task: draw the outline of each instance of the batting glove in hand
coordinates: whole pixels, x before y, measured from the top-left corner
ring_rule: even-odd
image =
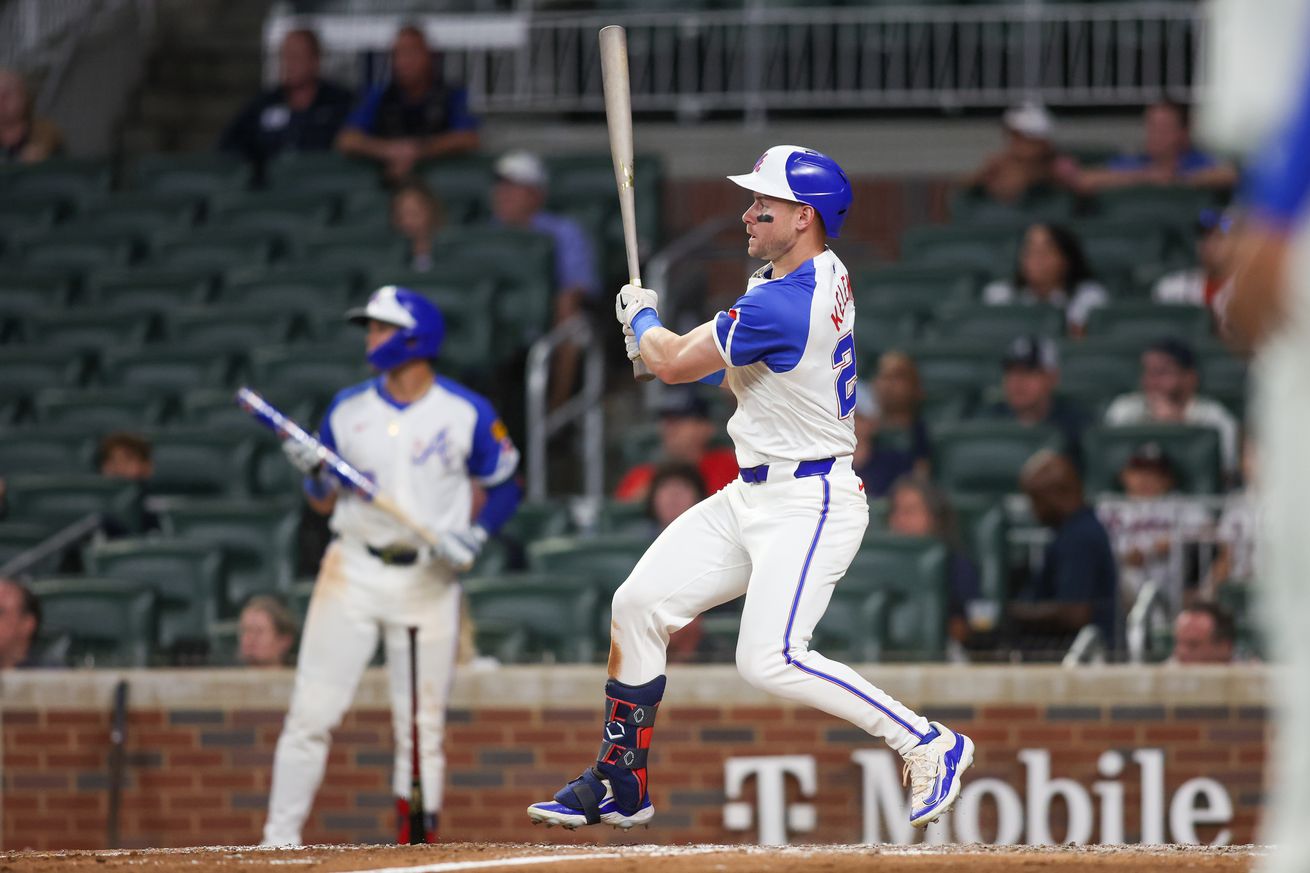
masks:
[[[282,441],[281,448],[283,453],[291,464],[305,476],[314,476],[322,463],[314,447],[289,439]]]
[[[637,360],[641,355],[640,348],[633,329],[626,325],[623,329],[626,353],[629,360]]]
[[[449,531],[441,533],[436,544],[430,548],[430,557],[441,561],[457,572],[467,571],[474,563],[487,539],[487,532],[479,526],[475,525],[464,531]]]
[[[630,284],[625,284],[616,296],[615,312],[617,320],[627,328],[631,328],[633,317],[643,310],[648,309],[657,310],[658,294],[653,290]]]

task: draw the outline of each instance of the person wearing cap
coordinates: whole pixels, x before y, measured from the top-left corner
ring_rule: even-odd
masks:
[[[1081,445],[1083,432],[1088,422],[1083,412],[1067,398],[1054,393],[1059,381],[1058,354],[1054,340],[1034,335],[1023,335],[1012,340],[1001,360],[1003,370],[1002,387],[1004,398],[983,409],[980,418],[1016,421],[1027,426],[1047,425],[1061,432],[1066,453],[1081,469],[1082,457]]]
[[[1220,402],[1198,394],[1199,382],[1195,351],[1189,343],[1176,337],[1164,337],[1152,343],[1141,355],[1141,379],[1139,391],[1121,395],[1110,404],[1105,413],[1104,424],[1111,426],[1146,424],[1188,424],[1212,427],[1219,432],[1223,469],[1230,475],[1236,474],[1239,427],[1236,420]]]
[[[734,480],[739,472],[735,453],[730,449],[711,445],[719,429],[711,418],[709,404],[695,387],[685,386],[664,390],[659,406],[660,442],[657,457],[651,461],[638,464],[625,473],[615,490],[615,498],[624,501],[638,501],[646,499],[659,466],[668,463],[680,463],[694,466],[700,473],[707,495],[716,492]]]
[[[963,181],[966,188],[981,191],[996,203],[1011,204],[1018,203],[1033,190],[1052,185],[1055,181],[1054,170],[1058,154],[1052,142],[1055,121],[1042,104],[1029,102],[1011,108],[1001,117],[1005,139],[1004,148],[988,156],[981,167]]]
[[[1175,608],[1182,606],[1185,588],[1195,588],[1195,577],[1188,578],[1187,546],[1195,543],[1212,527],[1210,514],[1201,506],[1177,492],[1178,478],[1174,464],[1159,443],[1147,442],[1136,447],[1118,474],[1122,497],[1098,500],[1097,515],[1107,531],[1120,566],[1120,598],[1128,609],[1148,581],[1157,584]]]
[[[1206,209],[1199,214],[1194,227],[1197,259],[1197,266],[1171,272],[1161,277],[1152,288],[1152,300],[1164,304],[1181,304],[1207,307],[1220,321],[1231,287],[1233,267],[1232,247],[1232,217],[1218,209]]]
[[[586,302],[597,297],[600,285],[596,250],[588,234],[578,222],[567,216],[547,211],[545,207],[548,185],[548,173],[540,157],[528,151],[512,151],[500,157],[494,166],[495,182],[492,193],[492,219],[501,226],[531,229],[551,238],[554,244],[554,285],[555,289],[553,321],[557,325],[583,313]],[[574,345],[567,344],[560,347],[552,362],[551,387],[551,405],[557,406],[568,398],[576,378],[580,352]]]
[[[1106,305],[1109,301],[1108,291],[1094,276],[1079,238],[1066,226],[1049,222],[1037,222],[1026,228],[1012,279],[998,279],[985,286],[982,293],[982,302],[989,305],[1030,304],[1050,305],[1065,311],[1068,332],[1075,337],[1083,335],[1092,309]]]
[[[480,143],[477,118],[469,111],[467,90],[449,86],[440,79],[424,30],[415,25],[405,25],[397,32],[391,53],[391,79],[384,84],[372,88],[349,116],[336,140],[336,148],[346,155],[370,158],[381,163],[389,179],[399,179],[408,175],[419,162],[475,150]]]

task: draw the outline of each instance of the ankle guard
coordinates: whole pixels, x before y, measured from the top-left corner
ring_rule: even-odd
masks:
[[[647,760],[658,706],[665,690],[666,677],[662,675],[643,685],[630,687],[612,679],[606,683],[606,720],[603,739],[597,758],[596,768],[610,783],[617,807],[626,815],[635,814],[648,796]]]

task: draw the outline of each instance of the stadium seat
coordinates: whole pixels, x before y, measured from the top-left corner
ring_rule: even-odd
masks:
[[[255,430],[246,438],[236,438],[226,433],[215,433],[206,428],[199,431],[162,431],[153,435],[153,474],[150,480],[150,493],[158,495],[245,497],[250,492]]]
[[[86,205],[78,214],[78,222],[84,224],[94,223],[131,232],[149,240],[161,232],[195,226],[204,205],[204,197],[182,193],[116,192],[110,196]]]
[[[218,389],[204,389],[188,392],[180,398],[180,424],[190,428],[203,429],[226,433],[251,435],[263,433],[248,413],[235,402],[235,390],[222,388]],[[311,399],[293,397],[287,398],[269,399],[286,414],[305,424],[317,410]]]
[[[560,578],[590,580],[612,593],[623,583],[653,540],[653,535],[625,536],[614,535],[591,537],[555,537],[537,540],[528,544],[528,560],[530,568],[539,572],[552,574]]]
[[[365,363],[362,346],[352,347],[334,344],[326,347],[321,346],[256,349],[251,355],[252,378],[251,386],[275,402],[291,398],[314,400],[321,408],[340,390],[368,379],[373,375]]]
[[[80,389],[51,388],[39,391],[33,399],[36,420],[42,425],[84,429],[88,433],[103,433],[116,430],[131,430],[151,427],[162,423],[166,410],[164,399],[145,389],[116,389],[97,387]]]
[[[418,171],[427,186],[439,199],[448,225],[470,224],[489,215],[491,190],[494,183],[493,166],[494,160],[491,156],[475,154],[437,160],[423,164]]]
[[[1000,495],[1019,491],[1019,472],[1025,462],[1036,452],[1044,448],[1063,449],[1061,436],[1055,429],[1042,426],[1035,427],[1007,421],[969,421],[939,428],[933,435],[934,445],[933,473],[940,483],[951,492],[970,494]]]
[[[268,192],[235,196],[216,195],[211,202],[208,220],[210,226],[250,229],[275,233],[281,236],[292,237],[324,228],[336,215],[338,210],[337,199],[333,194],[317,193]]]
[[[259,439],[255,445],[255,451],[252,463],[252,491],[257,496],[297,496],[301,493],[303,476],[288,463],[277,439]],[[317,419],[308,414],[297,415],[286,409],[282,410],[308,430],[312,431],[320,424]]]
[[[91,468],[92,447],[93,436],[87,432],[46,428],[31,428],[22,430],[0,431],[0,470],[6,475],[17,473],[61,474],[89,472]]]
[[[397,270],[404,266],[407,252],[405,240],[388,228],[366,235],[353,228],[329,227],[300,234],[292,240],[292,264],[297,266],[311,264],[321,267],[334,267],[365,274],[372,270],[384,269]]]
[[[1091,219],[1072,223],[1071,228],[1081,242],[1089,263],[1095,268],[1104,264],[1124,264],[1136,267],[1164,263],[1173,243],[1169,229],[1158,221],[1113,219],[1105,220]]]
[[[604,204],[610,211],[606,239],[601,241],[601,255],[613,250],[622,262],[622,240],[616,199],[613,195],[614,175],[612,158],[607,152],[589,154],[554,155],[546,159],[549,178],[548,208],[561,210],[587,202]],[[638,238],[643,242],[643,249],[657,247],[663,229],[662,208],[663,166],[656,155],[641,154],[634,157],[633,172],[637,208],[636,219]]]
[[[145,538],[141,539],[123,539],[94,543],[84,551],[84,564],[90,574],[130,581],[134,587],[149,587],[158,597],[158,641],[161,648],[170,649],[181,644],[194,646],[206,640],[209,624],[217,618],[221,605],[225,602],[223,552],[210,544],[170,538]]]
[[[452,279],[481,281],[489,275],[495,278],[497,285],[494,297],[495,328],[509,347],[534,340],[548,328],[554,295],[554,248],[552,238],[531,230],[498,227],[453,228],[439,235],[434,246],[434,258],[452,273]]]
[[[30,314],[24,321],[24,335],[27,342],[45,348],[94,352],[101,353],[111,350],[129,350],[138,348],[157,333],[158,317],[149,310],[111,309],[80,307],[71,312],[59,310]]]
[[[1056,306],[1020,304],[992,305],[978,304],[963,306],[945,306],[936,310],[936,316],[930,323],[929,331],[935,338],[989,341],[995,341],[1001,349],[1013,338],[1025,334],[1053,337],[1064,335],[1065,313]]]
[[[924,315],[941,305],[973,302],[980,283],[978,274],[967,269],[914,264],[897,264],[860,272],[852,276],[852,281],[860,306],[871,305],[901,306]]]
[[[654,528],[653,523],[648,515],[645,501],[624,501],[607,499],[602,502],[596,518],[596,533],[632,537],[649,537]]]
[[[1001,610],[1009,595],[1008,564],[1008,522],[1003,503],[993,498],[982,495],[957,494],[951,496],[951,504],[955,512],[961,545],[973,559],[979,571],[981,593],[983,598],[996,604]]]
[[[61,213],[59,200],[43,195],[28,197],[7,194],[0,204],[0,255],[7,249],[14,249],[20,241],[51,232]]]
[[[292,580],[296,533],[298,526],[298,504],[283,505],[272,501],[216,501],[175,501],[162,512],[163,527],[168,534],[220,546],[226,554],[227,578],[227,600],[224,606],[223,617],[235,616],[242,603],[253,594],[286,592]]]
[[[170,346],[164,348],[139,350],[106,356],[103,366],[105,379],[109,385],[154,389],[172,397],[193,389],[220,387],[228,384],[232,363],[223,356],[216,356],[202,349],[188,349]]]
[[[208,195],[248,187],[251,177],[249,164],[236,156],[214,152],[207,153],[143,155],[137,159],[131,169],[132,189],[139,191],[166,194]]]
[[[23,245],[18,256],[24,268],[36,270],[52,268],[70,272],[84,273],[100,269],[126,266],[133,259],[134,243],[126,237],[105,239],[65,237],[55,234]]]
[[[1192,187],[1148,185],[1107,189],[1098,193],[1093,202],[1098,214],[1107,219],[1145,220],[1189,227],[1195,223],[1200,212],[1204,209],[1215,205],[1214,195],[1208,191]]]
[[[55,307],[66,307],[71,297],[72,281],[66,274],[57,271],[27,270],[7,265],[0,273],[0,313],[21,313]]]
[[[252,347],[281,345],[306,334],[307,328],[301,313],[291,310],[255,305],[248,307],[211,307],[173,311],[165,318],[169,343],[184,348],[242,351]]]
[[[166,268],[139,267],[125,270],[100,270],[88,277],[86,293],[88,300],[101,306],[127,309],[138,308],[164,310],[176,307],[202,304],[208,300],[215,282],[216,272],[207,268]]]
[[[156,242],[150,263],[154,266],[181,269],[207,270],[221,273],[235,268],[269,263],[277,251],[278,237],[266,231],[242,228],[207,227],[189,233],[169,236]]]
[[[1137,341],[1085,339],[1081,341],[1063,343],[1060,352],[1060,390],[1081,397],[1112,397],[1122,393],[1136,390],[1140,379],[1140,351],[1148,343]]]
[[[864,303],[862,299],[859,304],[859,328],[855,333],[857,361],[860,374],[873,373],[877,357],[884,351],[912,343],[919,334],[922,307],[894,303],[890,304]]]
[[[55,531],[48,526],[39,523],[12,521],[2,521],[0,525],[0,568],[4,568],[13,560],[46,540]],[[58,571],[58,554],[25,568],[24,573],[36,575],[49,574]]]
[[[47,475],[29,474],[17,475],[7,478],[8,517],[13,520],[62,527],[97,512],[113,527],[129,532],[140,530],[140,487],[136,482],[107,478],[91,473],[60,473]]]
[[[598,598],[597,588],[584,580],[566,580],[553,573],[510,573],[501,575],[466,578],[462,583],[470,606],[480,651],[494,655],[504,662],[538,662],[544,657],[566,663],[588,663],[595,657],[598,647],[594,631]]]
[[[97,159],[53,159],[9,171],[6,194],[47,194],[80,205],[103,196],[110,189],[112,173],[109,161]]]
[[[247,306],[272,309],[281,307],[292,310],[311,309],[320,313],[324,318],[335,317],[340,318],[348,306],[356,302],[355,283],[335,269],[327,276],[309,275],[281,272],[271,272],[267,274],[232,277],[222,285],[218,303],[228,309]]]
[[[1140,342],[1144,345],[1165,336],[1174,336],[1195,341],[1204,339],[1213,334],[1213,318],[1208,308],[1184,304],[1162,304],[1147,302],[1126,302],[1112,304],[1091,310],[1087,331],[1088,338],[1105,338]]]
[[[977,393],[1001,379],[1000,360],[1005,344],[999,341],[929,340],[907,345],[902,349],[915,361],[925,393],[939,394],[964,391]]]
[[[563,537],[571,531],[571,521],[567,506],[558,501],[547,500],[543,501],[525,501],[520,504],[514,515],[501,530],[501,536],[525,545],[534,541],[549,538]]]
[[[1075,204],[1074,199],[1068,192],[1049,189],[1036,189],[1028,191],[1016,203],[1002,203],[995,200],[979,189],[962,189],[953,195],[951,202],[951,222],[958,225],[1005,224],[1021,226],[1036,221],[1066,221],[1072,216]]]
[[[151,663],[157,638],[158,606],[156,595],[148,587],[126,584],[120,579],[85,577],[55,577],[34,582],[31,587],[42,606],[42,638],[68,637],[69,641],[69,666],[120,667],[146,667]]]
[[[378,189],[381,183],[377,164],[372,161],[348,158],[334,152],[304,153],[287,152],[281,155],[267,165],[266,172],[269,187],[277,192],[298,193],[318,193],[344,195],[363,190],[370,191]]]
[[[1019,240],[1022,233],[1022,226],[965,225],[964,226],[920,226],[909,228],[902,237],[902,259],[907,262],[942,267],[946,266],[990,274],[1008,274],[1013,268]]]
[[[1144,443],[1154,442],[1159,444],[1177,472],[1179,491],[1191,494],[1221,494],[1223,485],[1219,433],[1212,428],[1184,425],[1134,425],[1111,427],[1101,426],[1089,428],[1084,437],[1084,452],[1086,459],[1085,485],[1089,494],[1120,491],[1117,475],[1135,449]]]

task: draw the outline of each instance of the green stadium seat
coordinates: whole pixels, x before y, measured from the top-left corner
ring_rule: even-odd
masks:
[[[1136,390],[1140,379],[1140,353],[1146,342],[1087,339],[1063,344],[1060,354],[1060,389],[1078,397],[1112,397],[1125,392]]]
[[[130,269],[98,270],[88,278],[86,296],[91,301],[103,307],[165,310],[177,307],[203,304],[210,297],[217,273],[209,268],[172,268],[138,267]]]
[[[569,533],[572,526],[567,506],[558,501],[546,500],[544,501],[525,501],[520,504],[514,515],[501,530],[501,536],[523,544],[546,538],[563,537]]]
[[[364,359],[362,345],[355,348],[335,344],[326,347],[312,346],[255,349],[251,355],[252,387],[269,397],[281,399],[291,398],[310,399],[323,406],[340,390],[368,379],[372,374]]]
[[[255,229],[219,227],[205,227],[184,235],[173,235],[157,241],[152,254],[151,264],[156,267],[224,272],[235,268],[266,264],[270,262],[277,251],[278,235]]]
[[[17,475],[7,478],[8,517],[14,520],[62,527],[97,512],[115,525],[129,532],[140,530],[140,486],[135,482],[107,478],[91,473],[62,473],[46,475],[31,474]]]
[[[268,164],[266,170],[269,187],[277,192],[298,193],[320,193],[344,195],[360,191],[372,191],[380,188],[381,182],[377,165],[371,161],[348,158],[333,152],[316,153],[286,153]]]
[[[1173,336],[1194,341],[1203,340],[1213,334],[1213,318],[1208,308],[1182,304],[1162,304],[1146,302],[1115,303],[1091,310],[1087,332],[1088,338],[1106,338],[1140,342],[1144,345],[1165,336]]]
[[[548,327],[554,303],[554,244],[550,237],[531,230],[497,227],[451,229],[439,235],[434,246],[434,257],[438,263],[450,266],[461,278],[494,276],[498,284],[494,299],[497,336],[511,342],[531,342],[540,336]]]
[[[1016,203],[1002,203],[993,199],[980,189],[962,189],[954,194],[951,201],[951,216],[953,224],[1008,224],[1020,226],[1037,221],[1065,222],[1073,215],[1075,204],[1074,198],[1067,192],[1055,190],[1033,190],[1027,193]]]
[[[0,569],[4,567],[24,553],[37,546],[49,537],[55,531],[47,525],[37,523],[10,521],[2,521],[0,525]],[[57,571],[58,555],[25,568],[24,573],[35,575],[49,574]]]
[[[138,538],[93,543],[84,552],[84,564],[90,574],[130,581],[130,587],[149,587],[158,598],[158,642],[161,648],[170,649],[181,644],[197,645],[206,641],[209,624],[215,621],[225,600],[223,552],[210,544],[169,538]]]
[[[855,333],[857,361],[861,373],[873,373],[877,357],[884,351],[913,343],[920,331],[922,307],[899,304],[888,304],[864,303],[862,299],[859,304],[859,328]]]
[[[268,432],[258,425],[250,415],[235,402],[235,392],[230,389],[203,389],[186,393],[180,399],[180,418],[177,423],[183,427],[224,433],[237,437],[257,436]],[[287,415],[307,426],[312,423],[312,417],[318,410],[313,400],[294,396],[273,398],[269,395],[264,395]]]
[[[596,531],[601,534],[631,537],[648,537],[653,529],[653,523],[647,513],[645,501],[623,501],[612,499],[605,499],[601,505],[596,520]]]
[[[623,583],[653,540],[649,535],[627,536],[614,535],[591,537],[553,537],[534,541],[528,544],[528,562],[531,569],[566,579],[584,579],[595,583],[611,593]]]
[[[16,194],[44,194],[54,196],[79,205],[101,197],[109,191],[112,180],[112,170],[107,160],[53,159],[9,171],[6,197]]]
[[[621,226],[618,220],[618,206],[614,191],[615,180],[612,157],[606,152],[590,154],[557,155],[546,159],[549,178],[548,207],[562,211],[579,204],[590,202],[603,204],[611,210],[605,239],[600,241],[602,255],[607,251],[616,251],[621,264],[623,256]],[[660,159],[655,155],[641,154],[634,157],[633,173],[637,210],[636,219],[638,238],[644,243],[643,248],[654,248],[660,242],[662,231],[662,205],[663,169]]]
[[[196,154],[164,154],[144,155],[137,159],[131,170],[132,188],[138,191],[173,194],[207,195],[244,188],[250,184],[251,175],[249,164],[235,156],[213,152]]]
[[[228,383],[232,363],[223,356],[216,356],[207,350],[167,347],[158,349],[146,349],[107,356],[102,367],[106,383],[113,386],[153,389],[168,395],[177,395],[191,390],[224,386]]]
[[[324,228],[336,215],[338,210],[336,197],[332,194],[314,193],[267,192],[236,197],[216,195],[210,205],[208,222],[210,226],[252,229],[292,237]]]
[[[0,381],[0,398],[15,397],[29,397],[40,389],[50,387],[72,387],[80,385],[86,380],[89,371],[88,362],[84,355],[59,349],[47,349],[9,345],[0,348],[0,373],[4,373],[4,379]]]
[[[901,350],[913,357],[925,392],[938,395],[963,391],[977,393],[1001,379],[1000,359],[1006,343],[996,341],[930,340],[906,345]]]
[[[39,391],[32,400],[37,421],[44,425],[83,429],[88,433],[104,433],[117,430],[130,430],[151,427],[162,423],[166,410],[165,400],[149,390],[96,387],[80,389],[51,388]]]
[[[1057,430],[1043,426],[1035,427],[1007,421],[971,421],[940,428],[934,435],[933,474],[943,486],[953,493],[996,495],[1019,492],[1019,470],[1033,454],[1042,449],[1063,449],[1062,437]]]
[[[34,270],[25,270],[7,266],[0,273],[0,313],[21,313],[48,308],[68,306],[71,296],[72,282],[65,273]]]
[[[486,155],[463,155],[425,163],[418,170],[424,182],[440,201],[448,225],[468,224],[486,217],[490,214],[490,198],[494,180],[493,168],[494,158]]]
[[[937,310],[936,317],[930,324],[930,331],[935,338],[992,341],[1003,345],[1015,337],[1026,334],[1054,337],[1064,335],[1065,313],[1056,306],[1020,304],[1003,305],[976,304],[964,306],[946,306]]]
[[[1191,494],[1215,494],[1223,491],[1219,433],[1212,428],[1199,426],[1151,424],[1113,427],[1101,426],[1089,428],[1084,437],[1084,452],[1086,459],[1085,485],[1089,494],[1119,491],[1118,474],[1134,450],[1143,443],[1154,442],[1159,444],[1177,472],[1179,491]]]
[[[204,197],[182,193],[116,192],[108,197],[85,206],[78,214],[78,223],[93,223],[134,233],[144,239],[153,238],[161,232],[174,231],[181,227],[191,227],[196,224],[204,206]]]
[[[940,305],[973,302],[980,284],[978,274],[955,267],[940,267],[912,264],[897,264],[859,272],[852,276],[852,282],[861,307],[868,305],[905,307],[924,316]]]
[[[494,655],[504,662],[538,662],[544,657],[563,663],[588,663],[597,655],[598,647],[595,631],[598,590],[587,581],[568,581],[552,573],[508,573],[500,575],[465,578],[462,584],[469,603],[480,651]]]
[[[402,268],[406,260],[407,249],[405,240],[388,227],[366,236],[354,228],[330,227],[298,235],[292,242],[293,265],[312,264],[320,267],[327,266],[364,273],[380,269],[396,270]]]
[[[1171,243],[1169,230],[1157,221],[1145,220],[1132,221],[1120,219],[1100,220],[1092,219],[1072,223],[1071,228],[1081,242],[1089,263],[1094,270],[1103,264],[1126,264],[1139,266],[1162,263],[1169,252]]]
[[[93,448],[91,434],[74,430],[35,427],[21,430],[0,431],[0,469],[5,476],[17,473],[61,474],[90,472]]]
[[[255,430],[246,438],[236,438],[226,433],[216,433],[204,429],[197,432],[175,430],[153,433],[153,474],[150,480],[150,493],[158,495],[245,497],[250,493]]]
[[[169,343],[185,348],[241,351],[252,347],[282,345],[295,338],[303,336],[307,329],[300,314],[294,311],[276,309],[265,305],[252,307],[210,307],[172,311],[166,318]]]
[[[44,195],[28,197],[6,195],[0,203],[0,253],[13,248],[21,241],[32,237],[49,233],[60,216],[60,202]]]
[[[158,320],[153,312],[140,310],[87,308],[83,307],[70,312],[59,310],[31,314],[25,319],[24,334],[27,341],[43,348],[103,352],[114,349],[137,349],[155,334]]]
[[[58,234],[33,241],[23,246],[19,256],[24,267],[30,269],[55,268],[83,273],[99,269],[125,266],[131,262],[135,245],[128,239],[87,239],[65,238]]]
[[[312,309],[323,313],[325,317],[341,317],[347,307],[355,302],[354,283],[333,269],[330,276],[299,275],[279,272],[274,274],[230,278],[223,284],[218,302],[226,308],[246,306],[272,309],[283,308],[294,310]]]
[[[965,225],[961,226],[919,226],[908,229],[902,239],[902,258],[906,262],[992,274],[1004,274],[1012,270],[1022,231],[1020,226]]]
[[[157,636],[158,612],[157,597],[149,588],[132,586],[119,579],[83,577],[57,577],[34,582],[31,587],[42,606],[42,638],[68,637],[70,666],[121,667],[147,667],[151,662]]]
[[[236,500],[220,501],[173,501],[161,514],[165,532],[173,536],[220,546],[226,555],[227,579],[227,599],[221,617],[234,617],[249,596],[260,593],[284,593],[292,582],[296,537],[299,520],[299,504],[280,504],[266,499],[256,502]]]
[[[1215,206],[1215,199],[1211,192],[1196,188],[1151,185],[1147,186],[1130,186],[1102,191],[1095,196],[1094,204],[1098,214],[1108,219],[1145,220],[1191,227],[1203,209]]]
[[[262,439],[257,442],[252,467],[252,487],[254,495],[265,496],[296,497],[301,493],[303,476],[289,464],[276,439]],[[298,416],[285,409],[283,411],[311,432],[319,422],[308,414]]]
[[[810,647],[827,655],[869,662],[892,660],[941,661],[945,650],[947,611],[947,550],[935,539],[905,537],[887,533],[867,533],[844,578],[838,581],[831,604],[816,628]]]
[[[956,516],[961,544],[978,567],[982,597],[1002,608],[1009,595],[1008,564],[1008,522],[1003,502],[984,495],[957,494],[950,498]]]

